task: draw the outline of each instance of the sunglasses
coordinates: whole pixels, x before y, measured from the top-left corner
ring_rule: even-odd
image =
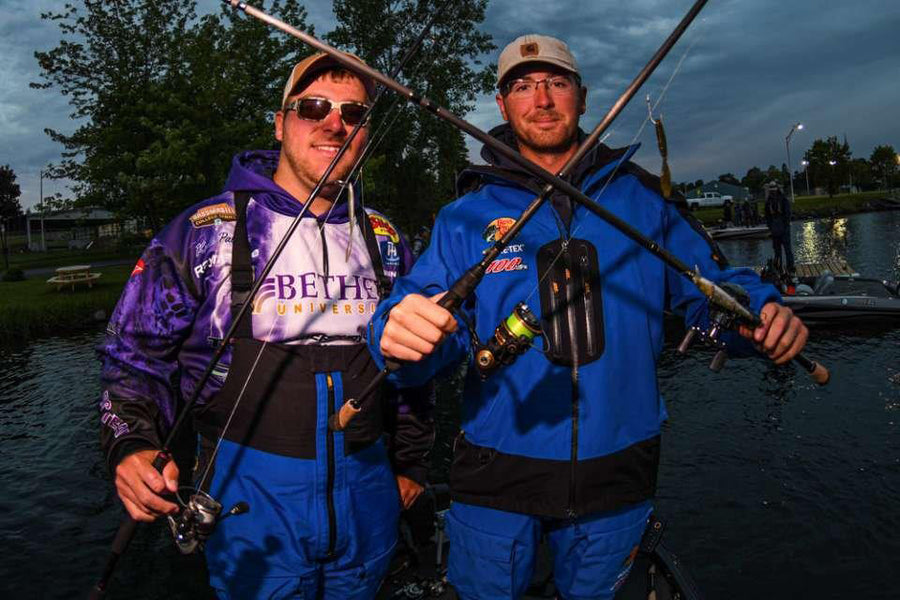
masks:
[[[294,110],[300,118],[312,121],[320,121],[326,118],[335,107],[339,110],[343,123],[350,126],[355,126],[361,123],[367,125],[364,121],[369,105],[354,101],[336,102],[325,98],[315,97],[306,97],[293,100],[282,109],[286,111]]]

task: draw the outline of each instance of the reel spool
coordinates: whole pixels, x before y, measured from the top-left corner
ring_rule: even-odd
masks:
[[[475,354],[475,363],[481,377],[485,379],[502,365],[510,365],[530,348],[535,337],[541,334],[540,322],[525,303],[519,302],[509,316],[499,324],[486,344],[477,346]]]

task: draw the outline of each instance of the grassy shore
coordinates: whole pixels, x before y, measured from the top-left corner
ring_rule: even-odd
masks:
[[[824,196],[797,196],[794,203],[793,220],[802,220],[811,218],[831,216],[839,216],[885,209],[890,208],[893,202],[895,208],[900,208],[900,200],[895,191],[893,197],[884,191],[876,191],[836,195],[832,197]],[[705,226],[712,226],[718,224],[722,218],[724,210],[720,207],[702,209],[692,212]],[[761,216],[762,216],[762,202],[758,202]]]
[[[84,250],[52,249],[45,252],[22,252],[12,251],[9,255],[9,268],[25,270],[48,267],[61,267],[82,264],[92,264],[102,261],[125,259],[135,263],[140,252],[111,250]],[[5,263],[0,255],[0,273],[5,269]]]
[[[129,265],[105,267],[93,270],[103,275],[93,287],[77,286],[74,291],[68,288],[58,291],[46,282],[47,277],[36,277],[18,282],[0,282],[0,341],[73,331],[99,326],[107,320],[133,267]]]

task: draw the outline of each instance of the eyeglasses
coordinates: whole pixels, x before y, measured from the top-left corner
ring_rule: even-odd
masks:
[[[573,93],[577,87],[577,83],[572,76],[566,75],[559,75],[537,80],[522,78],[512,80],[506,84],[506,89],[507,95],[516,98],[524,98],[532,96],[537,90],[540,84],[545,84],[548,92],[553,95],[562,96]]]
[[[285,111],[295,110],[298,116],[303,119],[313,121],[320,121],[324,119],[335,109],[339,110],[343,123],[350,126],[355,126],[363,121],[363,126],[367,125],[364,121],[369,105],[354,101],[338,102],[319,97],[306,97],[293,100],[283,107]]]

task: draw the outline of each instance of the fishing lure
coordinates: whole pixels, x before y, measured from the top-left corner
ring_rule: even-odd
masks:
[[[657,140],[658,147],[662,161],[662,165],[660,179],[660,186],[663,197],[668,200],[671,196],[672,189],[671,178],[671,172],[668,163],[668,158],[667,141],[662,118],[660,114],[657,119],[653,119],[652,108],[649,95],[647,95],[646,100],[648,108],[649,120],[654,126]]]

